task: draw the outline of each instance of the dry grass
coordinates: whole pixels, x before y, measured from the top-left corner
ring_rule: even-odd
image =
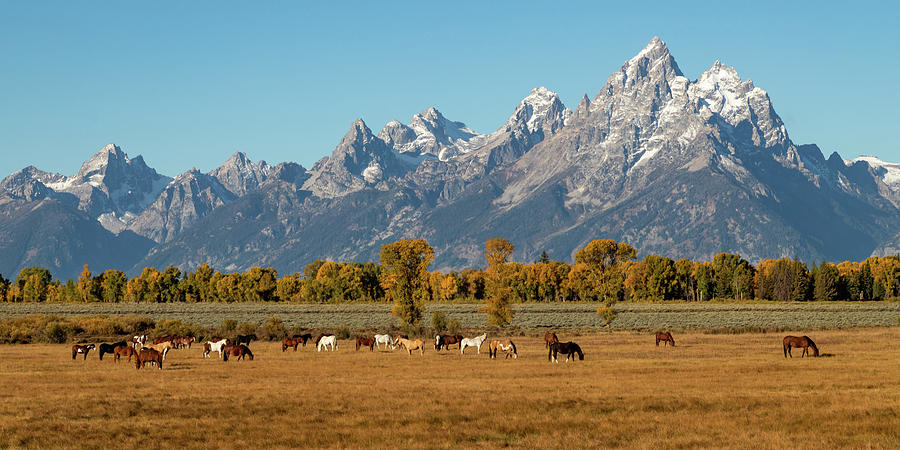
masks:
[[[676,335],[677,348],[655,348],[651,334],[600,333],[573,338],[586,350],[585,362],[548,364],[542,342],[534,338],[517,338],[520,359],[489,361],[486,355],[426,352],[425,357],[398,352],[354,352],[352,342],[341,341],[337,353],[315,353],[311,347],[281,353],[279,343],[253,343],[256,361],[222,363],[219,359],[200,359],[200,348],[171,352],[164,371],[143,370],[90,355],[87,361],[71,361],[69,345],[0,345],[0,447],[92,447],[125,448],[139,446],[179,448],[282,447],[498,447],[510,445],[532,447],[744,447],[763,448],[900,447],[900,328],[819,331],[812,335],[826,357],[783,360],[779,334],[712,335],[699,333]],[[560,332],[563,341],[573,337]]]

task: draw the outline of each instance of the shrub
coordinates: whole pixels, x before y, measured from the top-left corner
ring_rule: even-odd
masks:
[[[256,334],[258,326],[257,324],[248,322],[240,322],[236,328],[237,334],[243,335],[247,335]]]
[[[68,328],[61,322],[55,321],[57,322],[51,322],[44,328],[44,335],[48,343],[64,343],[68,340],[69,334]]]
[[[171,320],[162,319],[156,324],[156,328],[153,330],[153,334],[158,336],[169,335],[174,335],[191,336],[196,337],[201,335],[201,328],[198,324],[184,322],[179,319]]]
[[[282,320],[277,317],[270,317],[262,326],[257,329],[256,334],[259,339],[265,339],[271,341],[284,339],[287,334],[287,330]]]
[[[439,310],[435,310],[432,316],[431,323],[433,330],[438,334],[444,331],[447,327],[447,318],[445,314]]]
[[[458,320],[454,318],[455,319],[450,319],[447,323],[447,330],[452,334],[458,334],[461,328],[461,324]]]
[[[236,320],[232,319],[224,319],[220,328],[222,332],[230,332],[234,331],[237,327],[238,323]]]
[[[335,328],[334,335],[335,333],[336,338],[342,340],[349,339],[351,335],[351,331],[348,326],[342,324]]]

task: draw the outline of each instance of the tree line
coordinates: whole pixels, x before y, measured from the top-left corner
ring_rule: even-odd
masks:
[[[387,302],[417,305],[427,302],[488,301],[488,308],[501,317],[510,316],[508,304],[527,302],[595,302],[688,300],[705,301],[716,299],[755,299],[783,301],[879,300],[900,297],[900,257],[871,257],[859,262],[823,263],[810,266],[793,258],[765,259],[754,265],[736,254],[719,253],[709,261],[676,260],[653,254],[637,259],[637,250],[627,244],[606,239],[594,240],[575,253],[573,263],[550,261],[545,252],[535,263],[513,262],[514,245],[501,237],[485,242],[485,267],[444,273],[428,270],[435,252],[424,239],[403,240],[383,245],[379,262],[356,263],[317,260],[305,266],[303,272],[281,275],[271,268],[253,267],[242,273],[221,273],[202,263],[195,271],[185,273],[173,266],[160,271],[150,266],[131,279],[118,269],[94,274],[87,265],[77,279],[55,280],[46,268],[34,267],[22,269],[13,281],[0,276],[0,299],[9,302],[299,302],[312,303]]]

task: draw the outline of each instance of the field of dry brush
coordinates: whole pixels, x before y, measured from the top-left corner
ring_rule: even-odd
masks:
[[[143,370],[91,354],[86,361],[72,359],[68,345],[0,345],[0,447],[159,447],[176,448],[245,447],[500,447],[509,445],[548,448],[596,446],[613,447],[673,448],[678,447],[829,448],[838,446],[900,448],[900,329],[894,328],[810,331],[824,357],[783,359],[780,334],[717,335],[698,333],[676,334],[677,348],[655,347],[652,335],[632,332],[599,333],[577,336],[561,333],[560,339],[578,341],[586,352],[586,361],[550,364],[542,342],[534,337],[518,337],[519,359],[490,361],[486,354],[426,351],[424,357],[397,351],[356,352],[350,341],[341,341],[336,353],[317,353],[310,347],[282,353],[278,343],[253,342],[256,360],[240,362],[201,358],[200,348],[171,352],[163,370]]]

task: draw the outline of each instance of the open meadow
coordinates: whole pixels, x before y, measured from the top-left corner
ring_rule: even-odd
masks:
[[[827,448],[838,446],[900,448],[900,334],[900,328],[806,331],[817,343],[823,357],[784,359],[780,334],[676,334],[677,347],[656,347],[651,334],[622,331],[575,335],[560,331],[560,339],[577,341],[586,353],[585,361],[549,363],[542,338],[515,337],[520,358],[490,360],[484,347],[482,353],[435,352],[430,345],[423,356],[402,351],[355,351],[352,341],[340,341],[337,352],[316,353],[312,346],[282,353],[279,342],[253,342],[254,361],[225,361],[201,358],[201,346],[171,352],[162,369],[136,370],[134,365],[90,354],[86,361],[71,359],[71,345],[0,345],[0,447],[129,447],[206,448],[235,447],[395,447],[432,448],[521,446],[547,448],[598,446],[609,447],[678,448],[682,447]]]

